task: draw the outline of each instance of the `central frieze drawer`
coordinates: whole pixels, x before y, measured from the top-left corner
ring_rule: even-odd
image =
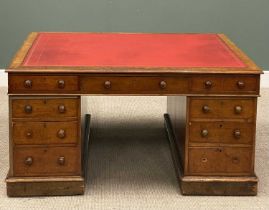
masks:
[[[97,94],[157,94],[167,94],[188,93],[188,79],[184,77],[169,77],[163,76],[165,77],[151,76],[138,77],[132,76],[134,77],[121,76],[117,77],[109,76],[99,76],[95,77],[91,76],[81,76],[81,89],[82,93]]]

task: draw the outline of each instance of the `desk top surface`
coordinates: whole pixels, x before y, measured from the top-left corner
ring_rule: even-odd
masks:
[[[26,71],[39,72],[64,72],[107,73],[138,73],[142,72],[157,73],[169,72],[173,73],[190,72],[213,72],[217,73],[224,72],[259,73],[260,69],[238,48],[223,34],[160,34],[138,33],[71,33],[67,32],[63,33],[43,33],[31,33],[20,50],[18,52],[10,66],[8,71],[13,71],[22,72]]]

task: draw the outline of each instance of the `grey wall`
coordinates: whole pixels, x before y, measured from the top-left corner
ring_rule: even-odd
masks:
[[[0,0],[0,68],[7,67],[13,55],[19,47],[29,32],[34,31],[76,31],[141,32],[220,32],[226,34],[260,66],[269,70],[269,0]]]

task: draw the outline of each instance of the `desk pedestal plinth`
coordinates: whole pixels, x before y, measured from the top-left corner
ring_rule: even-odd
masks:
[[[21,178],[11,177],[7,176],[6,180],[7,186],[7,194],[9,197],[13,197],[36,196],[46,196],[69,195],[77,195],[84,194],[85,184],[84,177],[77,176],[71,177],[52,177],[54,178],[44,177],[40,178],[34,177]]]

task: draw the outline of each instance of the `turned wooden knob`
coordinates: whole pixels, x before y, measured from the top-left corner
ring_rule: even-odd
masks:
[[[59,80],[58,83],[58,88],[62,89],[65,88],[65,81],[63,80]]]
[[[241,133],[239,129],[235,129],[237,130],[234,130],[234,137],[236,138],[240,138],[241,137]]]
[[[239,89],[243,89],[245,87],[245,83],[243,81],[239,81],[237,82],[237,86]]]
[[[30,80],[25,80],[24,83],[24,87],[27,88],[31,88],[32,86],[32,81]]]
[[[106,89],[110,89],[111,87],[111,82],[110,81],[106,81],[104,82],[104,86]]]
[[[207,82],[206,80],[204,84],[206,89],[210,89],[212,86],[212,81],[208,80]]]
[[[65,138],[65,131],[66,130],[60,129],[57,134],[58,137],[61,138]]]
[[[208,161],[208,159],[204,157],[205,158],[203,158],[200,160],[204,163]]]
[[[31,132],[33,131],[27,131],[26,133],[26,137],[29,138],[31,138],[33,133]]]
[[[26,165],[31,166],[33,163],[33,158],[31,157],[26,157],[24,162],[25,164]]]
[[[24,111],[27,113],[31,113],[32,111],[32,106],[31,105],[27,105],[24,107]]]
[[[203,129],[201,132],[201,136],[204,137],[208,136],[208,132],[209,133],[207,129]]]
[[[167,87],[167,83],[165,81],[161,81],[159,84],[161,89],[165,89]]]
[[[58,108],[59,113],[65,113],[66,109],[64,105],[59,105]]]
[[[64,165],[65,163],[65,157],[62,156],[58,158],[58,164],[60,165]]]
[[[238,164],[240,161],[238,157],[234,157],[233,156],[232,161],[234,164]]]
[[[224,150],[221,148],[216,148],[216,152],[222,152]]]
[[[202,107],[202,109],[204,113],[208,113],[210,110],[209,106],[205,105]]]
[[[236,114],[240,114],[242,111],[242,107],[240,106],[235,106],[234,110]]]

